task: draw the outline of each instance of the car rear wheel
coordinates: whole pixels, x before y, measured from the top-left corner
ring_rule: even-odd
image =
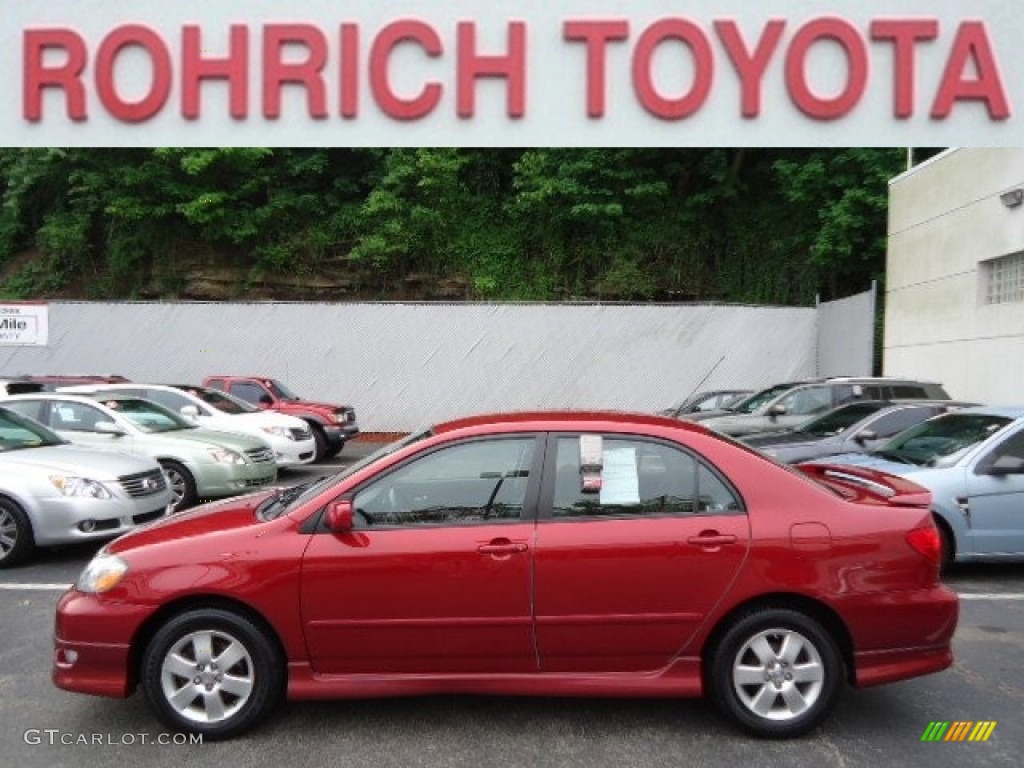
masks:
[[[27,516],[19,505],[10,499],[0,498],[0,568],[11,566],[23,561],[31,554],[35,547],[34,538],[31,524]]]
[[[837,647],[826,631],[814,620],[799,612],[785,609],[762,609],[745,615],[736,620],[723,635],[712,656],[709,682],[713,698],[727,716],[742,727],[760,737],[792,737],[804,734],[824,720],[836,703],[842,682],[843,664]]]
[[[169,460],[161,460],[160,463],[167,477],[172,494],[172,507],[174,511],[179,511],[194,505],[197,500],[196,484],[192,475],[186,467],[177,461]]]
[[[276,645],[266,632],[246,617],[228,610],[202,609],[179,614],[159,628],[145,651],[139,676],[147,699],[161,720],[176,731],[201,734],[208,739],[228,738],[251,728],[277,704],[284,689],[284,666]]]

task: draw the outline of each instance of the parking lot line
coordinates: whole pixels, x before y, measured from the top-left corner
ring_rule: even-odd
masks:
[[[40,583],[0,583],[0,591],[63,591],[69,588],[72,584]]]

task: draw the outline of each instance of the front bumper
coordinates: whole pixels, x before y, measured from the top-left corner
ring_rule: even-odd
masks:
[[[357,436],[360,432],[358,425],[351,423],[343,424],[329,424],[323,426],[323,431],[328,445],[333,446],[343,445],[349,440]]]
[[[277,476],[277,464],[273,462],[250,462],[243,464],[222,464],[211,461],[193,469],[199,498],[216,498],[244,493],[273,483]]]
[[[131,640],[150,613],[150,609],[130,604],[104,602],[94,595],[82,593],[73,589],[64,593],[58,602],[55,625],[52,680],[57,687],[65,690],[95,695],[124,698],[131,694],[137,684],[132,666]]]
[[[124,496],[117,493],[110,499],[98,499],[79,497],[67,497],[58,495],[35,498],[35,508],[30,512],[34,539],[37,545],[44,546],[115,537],[167,514],[171,500],[169,490],[164,492],[136,498]]]

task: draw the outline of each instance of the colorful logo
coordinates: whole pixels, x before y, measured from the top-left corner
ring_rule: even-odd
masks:
[[[980,742],[988,741],[997,725],[997,721],[932,721],[925,730],[921,738],[921,742],[936,742],[940,741],[953,742],[961,742],[965,741]]]

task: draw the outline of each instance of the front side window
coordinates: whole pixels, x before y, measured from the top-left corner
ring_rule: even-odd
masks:
[[[580,463],[580,437],[559,437],[557,441],[555,486],[551,514],[556,518],[570,517],[737,513],[742,510],[735,495],[712,470],[687,452],[662,443],[639,439],[605,437],[602,442],[601,486],[599,491],[585,491]]]
[[[1010,436],[1001,443],[978,463],[978,469],[1003,471],[1007,473],[1024,474],[1024,429]]]
[[[521,519],[535,450],[536,438],[527,437],[473,441],[440,449],[402,466],[358,491],[353,499],[358,524],[395,526],[484,523]]]
[[[84,432],[96,432],[98,423],[111,421],[110,417],[94,406],[82,403],[61,401],[51,403],[48,422],[52,429],[59,431]]]
[[[267,391],[259,385],[248,382],[236,382],[231,385],[231,393],[245,401],[255,404],[260,403],[271,403],[272,399]]]

